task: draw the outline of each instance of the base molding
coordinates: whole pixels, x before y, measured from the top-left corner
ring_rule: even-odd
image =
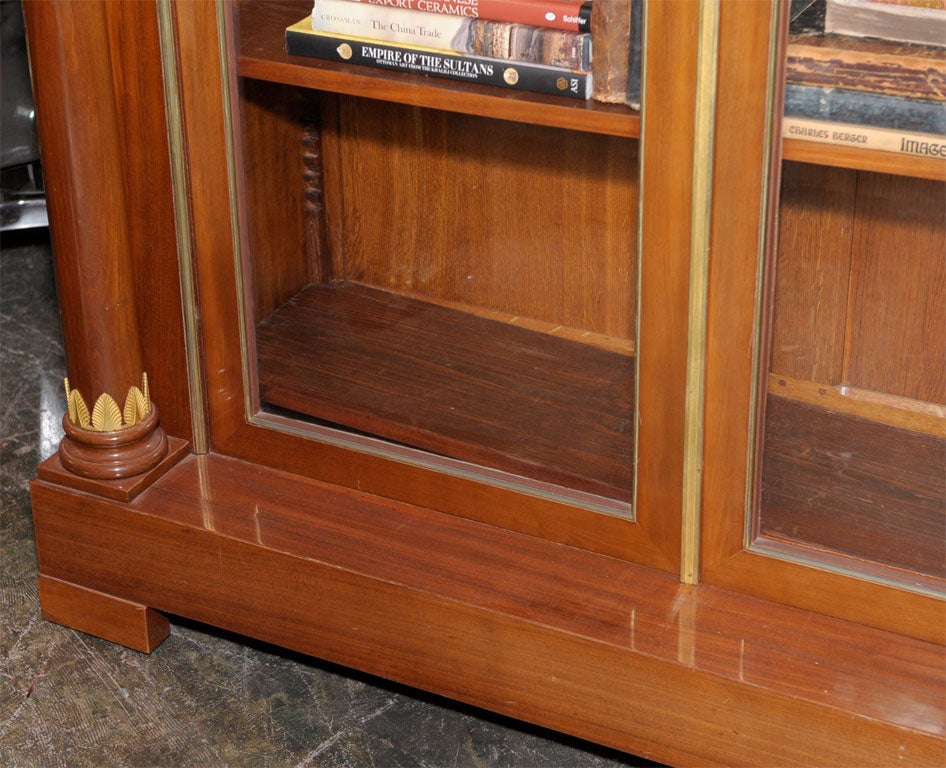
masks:
[[[66,626],[74,629],[144,653],[150,653],[170,634],[169,620],[162,614],[146,606],[41,574],[39,578],[39,592],[42,617],[48,621]]]
[[[130,502],[165,474],[179,461],[189,453],[190,445],[187,441],[173,437],[167,437],[167,452],[157,464],[140,474],[117,479],[102,479],[87,477],[72,472],[64,466],[58,452],[40,464],[38,470],[38,478],[58,485],[124,502]]]
[[[946,744],[946,700],[942,675],[946,657],[943,646],[742,595],[718,587],[681,585],[673,575],[537,538],[214,455],[187,457],[129,504],[37,480],[31,489],[45,613],[70,625],[92,610],[131,612],[139,626],[155,611],[186,617],[664,763],[694,765],[940,765]],[[81,610],[66,611],[74,595]]]

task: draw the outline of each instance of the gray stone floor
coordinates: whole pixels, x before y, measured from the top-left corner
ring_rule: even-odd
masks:
[[[322,768],[374,766],[423,766],[609,768],[651,764],[497,717],[346,670],[176,619],[170,636],[152,655],[141,655],[40,619],[28,484],[38,462],[54,451],[60,439],[64,361],[48,242],[40,233],[4,235],[0,257],[0,537],[0,765],[75,768],[263,766],[310,766]]]

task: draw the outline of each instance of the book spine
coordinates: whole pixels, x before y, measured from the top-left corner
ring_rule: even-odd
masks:
[[[880,95],[946,101],[946,56],[937,48],[912,46],[906,53],[903,46],[889,44],[889,52],[867,46],[853,47],[810,43],[811,38],[799,36],[789,40],[786,53],[785,77],[788,83],[868,92]]]
[[[593,96],[594,100],[610,103],[626,103],[627,97],[631,15],[630,10],[630,0],[595,0],[593,7],[592,25],[595,30],[594,37],[594,55],[592,68],[595,78],[595,89]]]
[[[313,31],[431,48],[461,53],[587,70],[591,68],[591,35],[509,22],[469,18],[401,9],[345,0],[316,0],[311,18]]]
[[[631,12],[627,91],[626,98],[626,104],[633,109],[639,110],[641,106],[642,84],[641,78],[642,74],[643,42],[643,6],[644,0],[631,0]]]
[[[375,68],[444,78],[463,82],[496,86],[521,91],[555,95],[584,100],[589,100],[593,81],[590,72],[465,54],[459,54],[427,48],[378,42],[374,40],[325,34],[308,29],[305,25],[294,25],[286,30],[286,49],[288,54],[312,57],[335,62],[361,65]]]
[[[586,0],[349,0],[388,7],[449,15],[511,22],[577,32],[591,32],[592,1]]]
[[[788,83],[785,87],[784,113],[787,117],[813,119],[846,124],[942,135],[946,134],[946,102],[920,99],[911,99],[836,88],[826,88]]]
[[[867,126],[858,126],[792,117],[785,117],[783,121],[783,138],[809,141],[837,146],[844,146],[925,157],[939,158],[946,161],[946,137],[922,133],[883,129]]]

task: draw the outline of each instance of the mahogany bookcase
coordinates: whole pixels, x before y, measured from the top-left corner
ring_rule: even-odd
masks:
[[[76,470],[65,447],[39,467],[32,492],[44,617],[149,653],[165,638],[174,615],[201,621],[663,762],[685,765],[940,765],[944,752],[944,493],[946,378],[943,160],[780,139],[780,100],[788,33],[783,4],[678,0],[646,3],[642,108],[569,100],[287,56],[283,30],[309,12],[308,2],[26,2],[70,387],[118,397],[147,372],[162,446],[157,455],[127,457],[109,432]]]

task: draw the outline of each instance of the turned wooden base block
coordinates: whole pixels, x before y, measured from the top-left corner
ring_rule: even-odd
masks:
[[[119,501],[129,502],[159,479],[189,452],[189,443],[178,438],[167,437],[168,447],[167,454],[157,465],[145,472],[131,477],[110,480],[89,478],[71,472],[64,467],[58,453],[54,455],[39,465],[37,472],[39,478],[48,482]]]
[[[169,620],[162,614],[143,605],[111,596],[104,593],[40,574],[39,589],[42,616],[46,620],[78,630],[144,653],[150,653],[170,634]]]

